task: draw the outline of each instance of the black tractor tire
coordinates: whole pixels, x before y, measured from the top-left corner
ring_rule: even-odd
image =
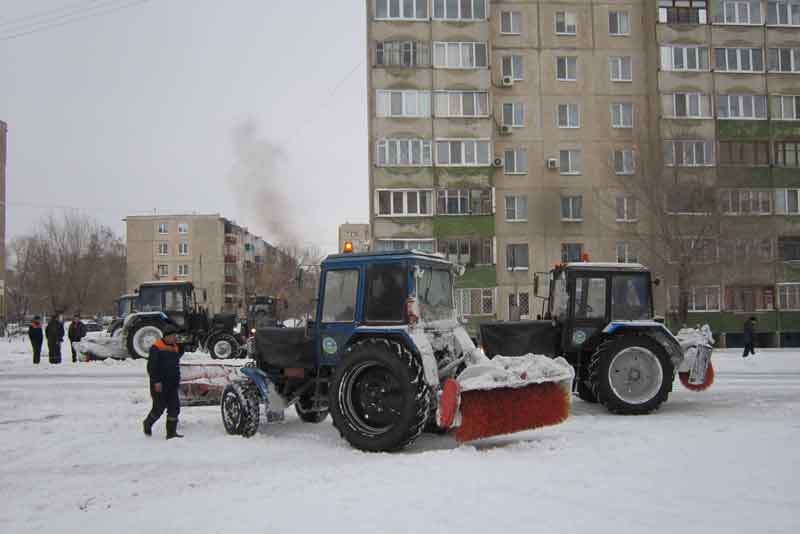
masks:
[[[583,380],[576,380],[576,393],[579,398],[584,401],[588,403],[596,404],[598,401],[596,396],[590,384]]]
[[[310,395],[303,395],[295,405],[295,409],[298,416],[304,423],[321,423],[329,416],[329,410],[321,411],[311,411],[313,406],[313,402]]]
[[[431,405],[429,388],[425,381],[422,363],[402,344],[382,338],[370,338],[357,342],[348,348],[333,374],[330,391],[330,407],[333,423],[343,438],[356,448],[368,452],[386,452],[399,450],[411,444],[422,432],[429,417]]]
[[[614,337],[603,342],[592,356],[590,363],[590,384],[597,401],[613,413],[623,415],[639,415],[651,413],[657,409],[667,400],[674,378],[674,367],[666,350],[655,340],[644,334],[628,334]],[[620,389],[626,384],[633,384],[626,393]],[[628,366],[627,377],[623,374],[627,362]]]
[[[233,435],[240,435],[244,437],[252,437],[257,431],[260,420],[260,396],[257,386],[249,381],[241,381],[229,384],[224,388],[221,399],[221,413],[224,427],[227,433]]]
[[[225,333],[212,334],[206,346],[210,356],[214,359],[226,359],[238,357],[240,350],[240,344],[236,337],[231,334]],[[224,344],[227,344],[229,350],[223,352],[219,351]]]
[[[142,320],[133,325],[129,330],[127,334],[126,347],[129,354],[134,360],[140,358],[147,359],[149,356],[149,350],[140,352],[144,348],[140,346],[137,350],[137,344],[141,346],[141,337],[145,335],[156,339],[152,340],[162,339],[164,324],[158,321],[146,320]]]

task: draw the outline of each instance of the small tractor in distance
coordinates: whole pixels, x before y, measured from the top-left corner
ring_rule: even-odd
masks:
[[[262,404],[266,409],[268,420],[282,417],[283,411],[293,405],[303,422],[320,423],[330,414],[341,436],[356,448],[367,451],[394,451],[412,443],[425,428],[455,429],[456,437],[464,441],[557,423],[568,417],[572,370],[567,361],[540,356],[489,360],[477,349],[456,316],[453,276],[464,271],[439,256],[409,250],[335,254],[322,261],[315,317],[300,328],[258,327],[247,348],[253,362],[239,370],[245,377],[226,386],[221,397],[221,416],[227,433],[251,437],[258,429]]]
[[[191,282],[166,282],[156,281],[141,284],[132,309],[125,317],[119,329],[123,346],[132,358],[147,358],[152,344],[162,336],[163,328],[169,323],[179,330],[179,341],[189,353],[199,349],[208,351],[212,358],[221,359],[236,357],[240,354],[241,343],[234,333],[236,314],[217,314],[212,316],[198,304],[198,296],[204,297],[204,293],[196,291]]]
[[[687,389],[698,391],[708,388],[713,380],[713,368],[710,361],[713,340],[709,330],[681,333],[676,337],[654,316],[652,293],[653,280],[649,271],[640,264],[585,263],[558,264],[549,274],[549,296],[545,298],[546,308],[540,320],[487,322],[479,325],[479,340],[488,357],[498,354],[509,356],[531,353],[565,358],[575,370],[574,390],[580,398],[591,403],[599,402],[611,412],[619,414],[646,414],[655,410],[668,398],[677,371]],[[534,294],[539,288],[539,278],[537,274],[534,280]]]

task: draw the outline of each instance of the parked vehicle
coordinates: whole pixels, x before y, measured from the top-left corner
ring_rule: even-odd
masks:
[[[440,256],[405,250],[380,253],[337,254],[323,260],[314,317],[300,328],[258,327],[247,351],[255,362],[240,370],[247,377],[225,386],[220,407],[226,432],[251,437],[259,427],[261,404],[265,406],[269,419],[282,416],[283,410],[293,405],[302,421],[318,424],[331,413],[334,425],[350,444],[365,451],[389,451],[399,449],[414,441],[426,426],[444,429],[456,428],[457,437],[467,440],[557,423],[567,417],[573,369],[564,361],[534,356],[491,362],[477,349],[457,319],[452,289],[454,272],[463,271]],[[513,406],[514,417],[509,417],[507,406]]]
[[[560,264],[548,274],[549,290],[541,320],[485,322],[479,325],[480,342],[489,358],[498,353],[508,356],[532,353],[564,357],[575,369],[575,393],[587,402],[598,402],[612,412],[622,414],[644,414],[654,411],[669,397],[676,372],[686,374],[682,377],[695,390],[709,387],[713,378],[710,331],[681,333],[676,337],[654,316],[652,293],[653,280],[648,269],[639,264],[585,263]],[[536,274],[534,286],[537,294],[541,277]]]

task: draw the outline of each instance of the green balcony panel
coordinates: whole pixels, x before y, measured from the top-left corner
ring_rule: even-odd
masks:
[[[494,265],[488,266],[481,266],[466,269],[464,275],[456,279],[456,287],[461,288],[488,288],[497,286],[496,277],[496,269]]]
[[[770,167],[728,166],[720,166],[717,169],[718,181],[719,187],[752,187],[767,188],[771,187],[770,172]]]
[[[474,235],[484,237],[490,237],[494,235],[494,215],[452,215],[448,216],[436,216],[433,220],[434,237],[463,236],[470,236]]]
[[[435,167],[436,184],[441,187],[456,188],[468,188],[489,186],[493,183],[494,167]]]
[[[796,123],[780,121],[772,121],[772,137],[779,139],[783,139],[790,138],[795,139],[800,138],[800,125]]]
[[[791,168],[773,167],[772,172],[773,182],[773,186],[778,188],[783,187],[790,187],[795,188],[800,187],[800,168]]]
[[[720,140],[731,139],[768,139],[770,135],[769,122],[765,120],[718,120],[718,128]]]

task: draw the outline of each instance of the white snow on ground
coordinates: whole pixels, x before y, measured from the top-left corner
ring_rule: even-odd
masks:
[[[800,532],[800,452],[800,351],[765,350],[744,361],[737,351],[715,352],[717,382],[707,393],[689,393],[677,383],[668,403],[654,415],[635,417],[612,416],[598,406],[574,400],[572,417],[562,425],[460,446],[447,436],[425,436],[404,453],[366,454],[349,448],[327,421],[319,425],[302,424],[291,412],[284,423],[263,426],[251,440],[225,435],[217,407],[184,408],[180,422],[186,439],[165,441],[162,418],[152,439],[142,436],[140,423],[149,408],[144,361],[70,363],[66,343],[64,364],[32,366],[26,343],[0,341],[0,533],[47,532],[251,533],[255,532],[494,533],[793,533]]]

